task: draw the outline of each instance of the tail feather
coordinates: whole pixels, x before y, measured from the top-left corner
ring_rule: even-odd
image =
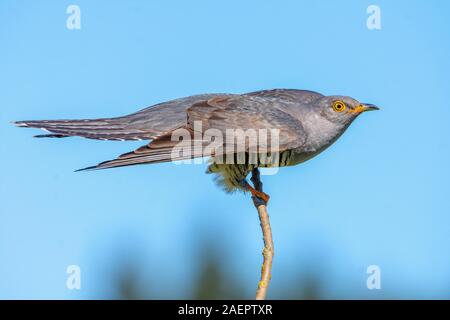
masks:
[[[77,120],[61,120],[21,121],[13,122],[17,127],[37,128],[51,133],[49,134],[35,136],[41,138],[57,138],[73,136],[79,136],[91,139],[108,140],[148,140],[150,139],[159,133],[152,130],[144,130],[136,127],[125,117],[118,118],[93,119]]]
[[[143,164],[150,164],[168,162],[190,159],[203,156],[201,153],[202,149],[192,149],[190,153],[173,153],[173,146],[160,148],[151,148],[151,144],[141,147],[134,151],[120,155],[118,158],[111,160],[102,162],[97,165],[77,170],[75,172],[86,171],[112,168]]]
[[[68,135],[58,134],[45,134],[41,135],[35,135],[32,137],[39,138],[63,138],[68,137]]]

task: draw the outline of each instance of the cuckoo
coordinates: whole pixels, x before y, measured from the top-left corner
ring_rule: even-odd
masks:
[[[250,185],[246,178],[251,171],[261,167],[280,167],[296,165],[314,157],[335,142],[358,116],[364,112],[379,109],[374,105],[360,102],[350,97],[337,95],[327,96],[312,91],[291,89],[273,89],[240,94],[200,94],[160,103],[128,115],[110,118],[71,120],[41,120],[19,121],[15,122],[16,126],[42,129],[48,132],[35,137],[61,138],[72,136],[79,136],[91,139],[123,141],[128,140],[149,140],[147,144],[133,151],[121,155],[117,158],[81,170],[103,169],[142,164],[158,163],[204,157],[205,148],[212,143],[212,139],[204,137],[208,130],[226,136],[228,131],[238,130],[242,132],[268,130],[276,130],[277,135],[268,139],[252,139],[249,134],[240,140],[243,144],[243,148],[239,149],[235,139],[224,138],[220,140],[214,139],[216,147],[208,154],[210,163],[206,172],[216,174],[218,183],[229,193],[238,190],[251,192],[255,196],[267,202],[269,196]],[[182,139],[173,137],[181,130],[193,141],[190,152],[173,152],[175,147],[180,145]],[[251,148],[252,141],[256,144],[256,148]],[[237,158],[238,153],[243,156]]]

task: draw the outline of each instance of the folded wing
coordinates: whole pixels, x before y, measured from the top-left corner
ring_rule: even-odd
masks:
[[[204,140],[204,134],[211,128],[223,134],[223,145],[221,149],[222,154],[234,149],[227,143],[232,143],[226,138],[227,130],[246,130],[253,129],[257,132],[262,129],[269,133],[273,129],[278,131],[277,141],[273,141],[269,136],[264,147],[273,152],[280,152],[301,146],[306,140],[306,135],[300,121],[289,114],[281,110],[281,106],[287,107],[272,99],[244,95],[238,96],[216,95],[212,98],[194,102],[186,111],[184,125],[160,135],[148,144],[134,151],[121,155],[116,159],[104,162],[92,167],[81,169],[102,169],[141,164],[158,163],[188,159],[203,156],[202,149],[212,141]],[[173,148],[180,145],[180,140],[172,138],[179,135],[177,130],[184,130],[190,140],[190,153],[173,152]],[[217,156],[221,154],[213,154]]]

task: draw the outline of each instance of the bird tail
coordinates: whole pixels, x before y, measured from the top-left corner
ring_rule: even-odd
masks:
[[[202,148],[191,148],[188,153],[185,147],[182,152],[181,149],[174,149],[174,145],[158,146],[153,146],[152,142],[139,148],[134,151],[120,155],[118,158],[100,163],[97,165],[77,170],[75,172],[90,170],[106,169],[127,166],[145,164],[150,164],[191,159],[198,157],[202,157]]]
[[[122,140],[147,140],[152,138],[156,133],[148,130],[141,130],[132,125],[132,121],[126,117],[118,117],[116,118],[90,119],[72,120],[39,120],[21,121],[13,122],[17,127],[36,128],[49,132],[49,134],[37,135],[34,137],[43,138],[60,138],[72,136],[79,136],[91,139],[124,141]]]

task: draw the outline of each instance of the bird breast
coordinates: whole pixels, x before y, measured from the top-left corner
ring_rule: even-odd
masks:
[[[316,113],[312,113],[305,117],[302,124],[307,134],[307,138],[304,145],[294,149],[290,158],[289,165],[295,165],[306,161],[314,157],[323,151],[336,141],[345,130],[345,129],[321,116]]]

